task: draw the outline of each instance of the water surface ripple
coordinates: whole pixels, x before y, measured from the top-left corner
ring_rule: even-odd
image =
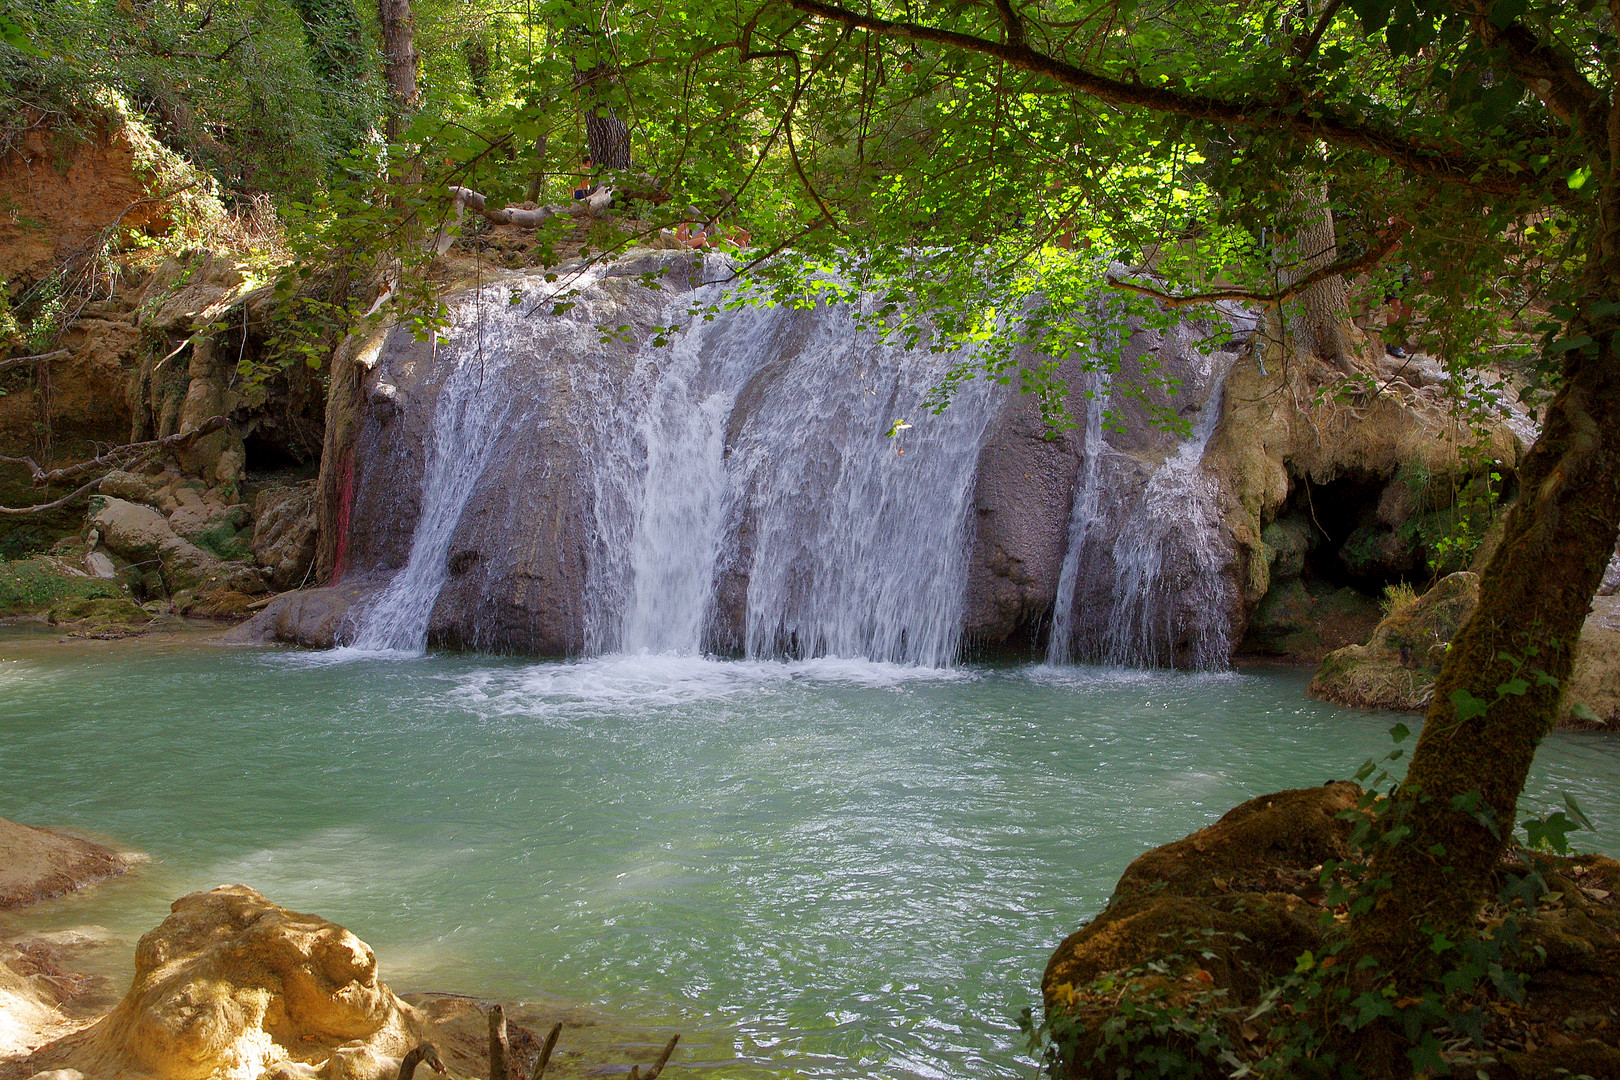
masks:
[[[569,1000],[686,1031],[682,1059],[722,1077],[1031,1077],[1013,1022],[1034,998],[1049,949],[1097,910],[1132,857],[1208,823],[1246,797],[1345,776],[1386,745],[1391,718],[1307,701],[1298,672],[1199,674],[1035,667],[928,669],[838,660],[774,663],[637,655],[554,664],[453,655],[326,662],[317,654],[177,647],[62,647],[13,633],[0,638],[0,817],[90,829],[150,852],[155,861],[133,876],[31,913],[37,923],[100,922],[134,940],[183,892],[237,880],[346,924],[372,944],[394,987]],[[1586,844],[1620,853],[1620,744],[1597,735],[1557,734],[1544,744],[1528,804],[1544,806],[1570,789],[1602,829]]]

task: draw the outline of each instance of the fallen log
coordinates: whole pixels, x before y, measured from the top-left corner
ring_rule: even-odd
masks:
[[[193,429],[152,440],[115,447],[85,461],[46,471],[30,457],[0,457],[0,464],[18,464],[27,468],[36,487],[79,476],[99,468],[111,468],[124,465],[135,458],[154,453],[183,449],[200,439],[227,426],[231,422],[227,416],[215,415]],[[67,495],[50,503],[18,508],[0,506],[0,515],[16,516],[43,513],[62,507],[87,494],[101,483],[102,477],[98,476]]]

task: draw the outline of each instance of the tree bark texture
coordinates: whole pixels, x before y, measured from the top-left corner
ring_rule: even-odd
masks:
[[[410,118],[420,106],[417,85],[417,54],[414,48],[414,21],[410,0],[379,0],[379,15],[382,33],[386,80],[389,93],[389,106],[386,129],[387,140],[398,143]]]
[[[616,77],[612,68],[603,62],[583,71],[575,69],[574,85],[579,97],[585,125],[587,147],[594,166],[628,171],[632,166],[630,131],[626,122],[619,118],[606,99],[606,89]]]
[[[1504,538],[1483,574],[1479,605],[1451,643],[1406,779],[1397,793],[1390,820],[1413,830],[1399,843],[1385,847],[1373,862],[1373,876],[1389,878],[1372,911],[1351,926],[1358,951],[1405,972],[1421,972],[1429,942],[1425,926],[1447,933],[1471,933],[1474,916],[1489,893],[1492,874],[1515,826],[1517,804],[1538,744],[1551,729],[1585,618],[1615,545],[1620,506],[1620,319],[1591,313],[1620,310],[1616,274],[1597,274],[1580,308],[1588,314],[1569,329],[1572,339],[1586,333],[1593,345],[1566,353],[1563,387],[1550,407],[1543,432],[1520,466],[1521,496],[1506,518]],[[1474,796],[1495,827],[1482,824],[1468,804]]]
[[[1357,373],[1344,328],[1350,317],[1347,289],[1343,277],[1335,275],[1313,283],[1302,292],[1294,303],[1288,328],[1295,350],[1301,354],[1321,360],[1348,374]],[[1331,265],[1338,257],[1334,220],[1325,185],[1306,179],[1300,187],[1292,209],[1300,219],[1286,247],[1289,263],[1285,275],[1288,284],[1297,281],[1316,270]]]

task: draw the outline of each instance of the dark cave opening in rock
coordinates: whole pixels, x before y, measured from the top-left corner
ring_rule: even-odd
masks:
[[[313,471],[315,464],[296,455],[281,441],[268,437],[262,433],[256,432],[245,437],[243,442],[246,473],[256,476]]]

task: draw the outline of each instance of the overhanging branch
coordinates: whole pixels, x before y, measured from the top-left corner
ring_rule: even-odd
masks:
[[[938,44],[1003,60],[1017,69],[1043,76],[1092,97],[1111,104],[1229,125],[1285,131],[1300,137],[1365,151],[1387,159],[1407,170],[1439,182],[1497,195],[1516,196],[1541,186],[1533,174],[1513,170],[1455,149],[1415,140],[1396,132],[1336,113],[1307,106],[1299,100],[1224,99],[1109,78],[1019,43],[1002,43],[978,36],[907,21],[890,20],[868,15],[819,0],[785,0],[794,9],[854,29],[862,29],[883,35]]]
[[[1225,301],[1254,303],[1270,306],[1280,304],[1326,278],[1355,274],[1371,268],[1379,263],[1398,246],[1410,227],[1402,222],[1385,236],[1379,245],[1354,258],[1336,261],[1307,274],[1284,288],[1269,293],[1237,289],[1224,289],[1179,296],[1109,276],[1104,279],[1110,287],[1149,296],[1168,307],[1175,308]]]

